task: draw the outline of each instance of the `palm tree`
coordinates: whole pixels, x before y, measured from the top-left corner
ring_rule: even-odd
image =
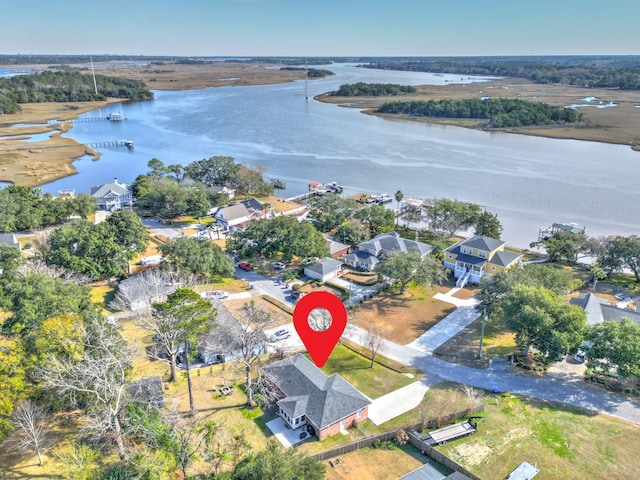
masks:
[[[395,199],[397,202],[396,221],[396,226],[398,225],[399,209],[399,205],[402,200],[404,197],[403,191],[399,190],[395,192]]]

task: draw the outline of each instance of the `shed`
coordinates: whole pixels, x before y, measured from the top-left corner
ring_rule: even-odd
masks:
[[[162,381],[160,376],[155,376],[151,377],[147,377],[137,381],[128,383],[125,387],[130,398],[135,401],[144,401],[155,407],[160,408],[164,407],[164,394]]]

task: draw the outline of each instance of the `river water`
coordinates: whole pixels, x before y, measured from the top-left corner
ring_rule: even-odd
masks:
[[[362,114],[357,110],[314,101],[312,96],[337,88],[340,84],[360,81],[384,83],[417,84],[479,81],[454,75],[370,70],[346,65],[333,65],[328,68],[337,73],[334,77],[309,82],[309,101],[304,99],[304,82],[250,87],[222,87],[180,92],[156,91],[154,101],[119,104],[84,115],[93,117],[119,111],[129,118],[125,122],[78,122],[67,135],[84,143],[126,138],[135,141],[135,151],[129,152],[123,148],[103,149],[100,161],[81,159],[74,164],[80,174],[42,186],[48,192],[74,188],[78,193],[117,177],[127,183],[146,170],[148,160],[156,156],[166,164],[188,162],[215,155],[229,155],[250,166],[263,165],[268,176],[286,179],[287,189],[280,195],[288,197],[305,191],[309,180],[323,182],[336,181],[344,185],[346,194],[360,192],[393,194],[400,188],[406,197],[448,197],[477,203],[498,214],[504,226],[503,238],[509,244],[524,247],[536,239],[539,227],[556,222],[575,222],[586,226],[588,235],[630,234],[639,233],[640,205],[640,154],[625,146],[568,140],[558,140],[405,121],[388,120]],[[482,83],[470,83],[468,89],[482,90]]]

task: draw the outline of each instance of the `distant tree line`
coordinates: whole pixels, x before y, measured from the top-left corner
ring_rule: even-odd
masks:
[[[328,70],[323,69],[307,68],[307,78],[321,78],[334,75],[334,73]],[[293,71],[301,71],[306,69],[301,67],[281,67],[280,70]]]
[[[394,96],[406,94],[415,93],[416,89],[413,87],[408,85],[369,83],[359,82],[354,84],[344,84],[340,86],[338,90],[331,93],[332,96]]]
[[[98,209],[94,198],[88,194],[83,194],[70,198],[55,198],[49,194],[43,194],[40,189],[21,186],[11,186],[0,190],[0,232],[10,232],[22,230],[36,229],[62,223],[72,216],[79,216],[85,218],[94,213]]]
[[[129,79],[96,75],[97,95],[95,91],[92,77],[76,71],[55,72],[46,71],[38,74],[20,75],[0,79],[0,113],[15,113],[20,110],[19,104],[26,103],[53,102],[71,102],[100,101],[105,100],[109,97],[136,100],[144,100],[153,98],[153,93],[140,81]]]
[[[483,57],[467,58],[439,58],[387,59],[372,62],[362,66],[368,68],[394,70],[449,73],[471,75],[522,77],[538,83],[549,84],[560,84],[591,88],[617,88],[625,90],[635,90],[640,89],[640,61],[611,62],[595,61],[591,65],[581,64],[560,63],[555,61],[535,61],[519,58],[508,58],[498,59]]]
[[[497,128],[539,125],[548,125],[562,123],[576,123],[582,120],[582,115],[573,109],[552,106],[541,102],[531,102],[518,99],[492,98],[484,100],[476,99],[415,101],[407,102],[389,102],[379,106],[378,113],[401,114],[422,117],[489,119],[488,127]]]
[[[9,55],[0,55],[0,65],[31,65],[54,64],[69,64],[90,63],[90,55],[51,55],[45,54],[23,55]],[[157,56],[121,55],[92,55],[93,63],[115,61],[123,62],[126,61],[138,62],[163,60],[168,62],[173,60],[177,57]]]

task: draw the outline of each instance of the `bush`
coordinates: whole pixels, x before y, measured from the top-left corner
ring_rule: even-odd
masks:
[[[377,449],[392,450],[396,447],[395,446],[392,442],[387,440],[387,441],[376,440],[373,445],[373,447]]]
[[[302,287],[302,285],[298,284],[294,284],[291,286],[291,290],[295,292],[299,291]]]
[[[584,283],[582,280],[578,279],[573,279],[570,285],[571,291],[573,292],[581,289],[584,287]]]
[[[396,431],[394,439],[397,445],[404,445],[407,443],[409,439],[408,435],[405,430],[401,429],[400,429]]]

